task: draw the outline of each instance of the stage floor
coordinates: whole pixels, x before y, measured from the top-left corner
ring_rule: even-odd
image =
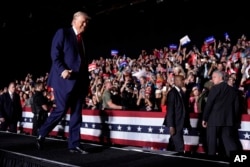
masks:
[[[113,146],[109,147],[93,143],[82,142],[82,145],[90,154],[83,155],[75,153],[73,154],[68,152],[67,147],[67,142],[66,140],[51,138],[46,138],[45,147],[43,150],[36,150],[35,143],[35,137],[28,135],[18,134],[14,134],[6,132],[0,132],[0,166],[10,164],[8,160],[12,161],[13,166],[18,166],[22,167],[27,166],[32,166],[57,167],[55,166],[86,167],[152,167],[179,166],[185,164],[193,167],[197,166],[202,167],[206,166],[221,167],[226,167],[230,166],[229,162],[220,159],[216,160],[207,159],[204,155],[192,155],[178,156],[175,152],[155,150],[149,150],[135,147]]]

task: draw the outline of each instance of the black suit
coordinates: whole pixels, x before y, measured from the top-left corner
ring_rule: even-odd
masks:
[[[215,155],[217,151],[217,144],[218,140],[222,141],[227,155],[228,156],[230,155],[230,151],[236,151],[240,149],[240,144],[238,134],[238,129],[240,121],[241,115],[239,108],[239,97],[237,91],[226,83],[222,82],[217,85],[214,85],[211,89],[208,95],[207,102],[204,110],[203,119],[207,124],[207,135],[208,155]]]
[[[185,95],[180,93],[175,86],[169,92],[167,95],[167,111],[164,122],[162,123],[168,127],[174,127],[176,131],[176,133],[172,136],[171,137],[172,140],[174,145],[174,150],[178,152],[182,152],[184,151],[184,147],[183,128],[185,127],[189,128],[190,127],[190,123],[188,111],[187,110],[187,106],[185,102]]]
[[[0,97],[0,118],[4,118],[5,120],[5,122],[1,122],[0,130],[3,131],[9,130],[8,131],[16,133],[17,131],[17,122],[21,120],[22,116],[22,108],[19,94],[15,93],[13,95],[13,101],[11,98],[9,92],[5,92],[7,93],[3,93]]]

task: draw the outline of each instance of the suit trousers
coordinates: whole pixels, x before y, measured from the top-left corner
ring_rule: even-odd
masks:
[[[208,126],[207,129],[207,145],[208,155],[212,155],[213,156],[220,151],[218,148],[222,148],[226,155],[227,156],[229,157],[231,152],[235,151],[239,151],[242,149],[240,141],[239,142],[238,130],[236,127],[228,126]]]
[[[8,131],[13,133],[17,133],[17,122],[9,122],[7,119],[5,122],[1,122],[0,126],[0,130],[3,131],[7,131],[8,129]]]
[[[176,128],[176,132],[175,134],[171,136],[172,141],[174,145],[174,151],[182,153],[184,152],[184,140],[183,133],[183,129],[180,129]]]
[[[59,122],[65,115],[68,111],[70,111],[69,130],[68,147],[69,149],[77,147],[80,145],[80,131],[82,120],[82,113],[83,99],[84,99],[81,91],[77,90],[78,86],[75,86],[71,92],[65,92],[65,90],[59,89],[55,89],[54,92],[56,106],[51,112],[45,123],[42,126],[39,131],[39,135],[43,137],[45,137]]]

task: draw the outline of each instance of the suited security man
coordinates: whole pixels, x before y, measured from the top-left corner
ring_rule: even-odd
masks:
[[[86,29],[88,22],[90,18],[86,13],[79,11],[73,15],[72,23],[72,27],[68,28],[61,28],[56,32],[52,41],[51,53],[52,65],[49,75],[48,82],[48,86],[53,88],[54,92],[55,102],[56,107],[54,108],[44,124],[41,127],[38,133],[37,143],[37,148],[40,149],[43,147],[46,135],[50,132],[65,115],[70,108],[69,134],[68,143],[68,148],[71,153],[80,153],[84,154],[88,153],[80,146],[80,131],[82,120],[82,111],[84,99],[87,94],[89,84],[88,77],[88,61],[85,55],[85,51],[83,42],[82,38],[78,40],[77,36],[81,36]]]
[[[230,86],[223,80],[225,74],[221,71],[218,70],[213,72],[212,79],[214,86],[210,89],[204,111],[203,116],[202,126],[207,129],[207,145],[208,155],[215,156],[219,150],[217,150],[218,146],[223,146],[227,157],[230,157],[230,153],[234,151],[240,151],[242,148],[241,144],[239,140],[238,131],[241,119],[241,114],[239,104],[239,97],[237,92],[234,88]],[[218,141],[221,143],[218,145]]]
[[[1,131],[5,131],[7,130],[10,132],[17,133],[17,122],[21,120],[22,116],[22,108],[19,94],[15,92],[16,88],[15,82],[11,82],[8,87],[8,91],[4,93],[0,96],[0,129]]]
[[[174,85],[168,93],[167,95],[167,99],[166,103],[167,107],[167,111],[163,124],[169,128],[170,138],[171,139],[169,145],[173,145],[174,152],[175,151],[179,153],[182,154],[184,153],[184,142],[183,129],[184,127],[188,128],[192,127],[190,125],[189,114],[187,108],[187,104],[185,94],[182,90],[184,86],[184,77],[181,75],[175,75],[174,78]]]

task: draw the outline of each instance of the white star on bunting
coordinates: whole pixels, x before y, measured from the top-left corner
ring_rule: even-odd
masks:
[[[142,127],[141,129],[140,125],[137,129],[137,131],[141,132]]]
[[[120,125],[116,128],[120,131],[122,130],[122,127]]]
[[[131,126],[128,126],[127,129],[129,131],[131,131]]]
[[[160,133],[163,133],[164,131],[165,130],[161,127],[159,130]]]
[[[187,128],[184,129],[184,134],[188,134],[189,133]]]
[[[250,139],[250,133],[249,135],[247,131],[244,135],[243,133],[245,139]]]
[[[85,122],[85,127],[88,128],[88,124],[86,123]]]
[[[153,128],[149,127],[148,130],[148,132],[151,132],[152,134]]]

